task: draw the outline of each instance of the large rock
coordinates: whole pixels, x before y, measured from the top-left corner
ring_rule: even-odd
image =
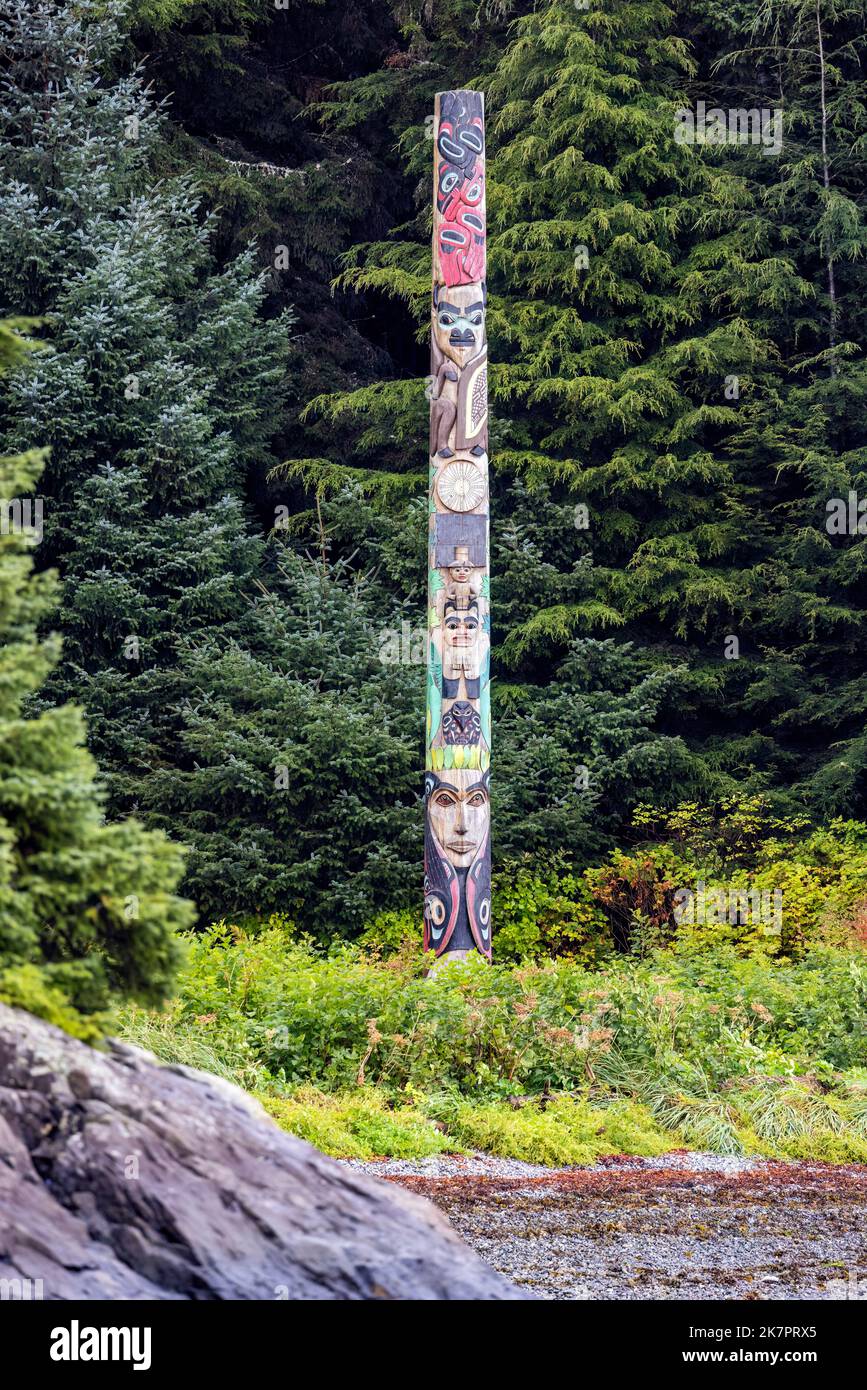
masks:
[[[45,1299],[511,1299],[525,1296],[496,1274],[460,1241],[442,1215],[427,1201],[342,1166],[280,1130],[251,1099],[226,1082],[183,1067],[162,1066],[139,1050],[114,1042],[109,1054],[97,1052],[28,1014],[0,1005],[0,1279],[41,1279]]]

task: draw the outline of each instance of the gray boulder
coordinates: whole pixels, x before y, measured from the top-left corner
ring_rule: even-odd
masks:
[[[456,1236],[445,1218],[428,1201],[340,1164],[280,1130],[256,1103],[229,1083],[185,1067],[162,1066],[140,1050],[112,1041],[109,1053],[93,1050],[31,1015],[0,1005],[0,1281],[40,1281],[44,1299],[200,1300],[351,1299],[518,1299],[526,1296],[494,1272]]]

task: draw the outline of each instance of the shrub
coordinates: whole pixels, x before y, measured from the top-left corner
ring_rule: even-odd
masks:
[[[359,938],[359,945],[373,954],[384,958],[411,953],[419,954],[422,941],[422,923],[421,912],[408,909],[385,911],[377,914],[369,925],[364,929]]]
[[[867,1138],[867,954],[816,946],[797,960],[742,954],[732,945],[696,951],[684,940],[647,956],[614,955],[597,971],[567,959],[509,967],[471,959],[424,979],[420,953],[383,960],[345,943],[326,952],[278,920],[252,933],[223,922],[190,939],[178,1000],[163,1014],[128,1008],[121,1021],[124,1033],[165,1059],[212,1068],[263,1094],[279,1123],[333,1152],[359,1157],[379,1152],[413,1157],[440,1147],[476,1147],[536,1161],[583,1162],[612,1151],[652,1153],[684,1143],[721,1152],[857,1159]],[[431,1120],[445,1126],[446,1140],[431,1129]]]
[[[692,951],[731,944],[741,954],[797,957],[823,941],[842,945],[860,940],[867,889],[867,824],[836,819],[820,829],[810,827],[805,817],[777,817],[762,796],[728,800],[713,808],[686,801],[668,813],[642,805],[632,819],[641,842],[628,854],[618,850],[605,863],[585,873],[595,899],[607,912],[616,945],[622,950],[643,950],[683,939]]]
[[[707,1077],[712,1087],[757,1072],[775,1075],[841,1070],[867,1063],[867,956],[819,946],[796,962],[740,955],[731,947],[692,953],[684,945],[646,958],[616,957],[597,972],[567,960],[511,967],[467,960],[424,980],[422,959],[379,961],[352,946],[337,946],[327,953],[282,927],[269,927],[254,935],[222,923],[188,939],[188,955],[173,1016],[175,1027],[211,1037],[232,1066],[241,1067],[251,1058],[283,1085],[313,1084],[331,1092],[355,1086],[359,1075],[396,1093],[407,1086],[490,1098],[575,1088],[601,1079],[626,1091],[635,1075]]]
[[[562,855],[546,861],[533,859],[508,863],[493,876],[493,913],[496,957],[498,961],[513,962],[554,956],[577,960],[589,965],[603,958],[608,945],[606,917],[594,895],[588,878],[571,866]]]
[[[377,1156],[400,1158],[419,1158],[457,1147],[427,1117],[411,1107],[390,1108],[383,1094],[371,1088],[329,1096],[309,1086],[300,1088],[290,1096],[259,1095],[259,1099],[281,1127],[335,1157],[370,1159]]]
[[[500,1103],[430,1103],[429,1109],[446,1123],[448,1131],[467,1146],[497,1155],[548,1165],[593,1163],[600,1156],[624,1152],[653,1156],[661,1154],[675,1146],[677,1135],[663,1133],[647,1110],[634,1102],[616,1101],[606,1107],[593,1107],[586,1100],[560,1096],[548,1101],[534,1101],[516,1108]]]

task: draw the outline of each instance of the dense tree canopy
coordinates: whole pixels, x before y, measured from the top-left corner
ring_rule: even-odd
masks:
[[[435,90],[477,84],[488,99],[489,174],[495,858],[562,853],[582,865],[622,836],[636,804],[763,794],[782,812],[867,817],[867,668],[860,638],[867,607],[858,499],[867,493],[865,337],[867,114],[863,100],[864,16],[862,0],[626,0],[616,6],[558,0],[442,3],[230,0],[12,5],[2,32],[0,310],[43,317],[44,349],[27,355],[2,388],[0,443],[7,452],[48,445],[46,560],[61,570],[64,658],[31,710],[40,715],[73,693],[84,702],[114,814],[135,813],[190,846],[187,887],[205,913],[284,910],[322,929],[355,930],[380,906],[414,906],[419,892],[423,673],[410,639],[383,660],[391,635],[423,624],[430,144],[426,122]],[[781,115],[782,144],[679,139],[683,115],[703,107]],[[831,525],[834,498],[856,524]]]
[[[56,576],[49,572],[33,575],[33,551],[41,536],[44,498],[33,498],[45,463],[44,451],[0,457],[0,495],[5,515],[0,537],[0,999],[34,1009],[86,1037],[93,1027],[86,1017],[106,1006],[111,991],[159,1001],[170,985],[178,953],[176,933],[193,919],[193,905],[175,895],[183,864],[183,852],[160,832],[146,831],[132,819],[105,825],[93,758],[86,750],[83,713],[71,704],[51,708],[29,718],[24,706],[57,663],[60,645],[56,633],[39,640],[36,626],[56,609]],[[18,331],[29,326],[20,321],[0,325],[0,371],[20,364],[26,350]]]

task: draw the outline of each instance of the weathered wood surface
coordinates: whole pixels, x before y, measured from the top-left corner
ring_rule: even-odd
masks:
[[[486,226],[484,110],[482,94],[470,91],[439,93],[435,104],[434,141],[428,605],[428,662],[425,805],[425,948],[452,957],[476,951],[491,958],[490,822],[490,637],[488,432],[486,306]]]

